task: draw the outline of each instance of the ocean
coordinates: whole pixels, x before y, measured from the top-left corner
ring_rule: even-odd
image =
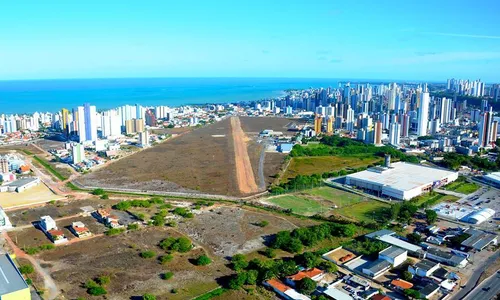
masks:
[[[0,81],[0,114],[44,112],[55,112],[63,108],[71,109],[88,102],[99,110],[114,108],[125,104],[149,106],[157,105],[178,106],[189,104],[224,103],[232,103],[246,101],[251,101],[280,96],[282,95],[284,90],[294,88],[303,89],[311,87],[338,87],[339,82],[346,80],[334,79],[247,78],[128,78],[124,79],[85,79]]]

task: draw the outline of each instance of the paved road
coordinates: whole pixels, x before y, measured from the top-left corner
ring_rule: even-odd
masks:
[[[467,197],[468,195],[452,191],[450,191],[442,189],[434,189],[435,192],[442,194],[455,196],[461,199]]]
[[[500,274],[496,273],[484,281],[475,289],[468,295],[463,300],[473,300],[477,299],[486,300],[493,299],[496,295],[500,293]]]
[[[457,300],[462,299],[475,288],[479,279],[479,278],[486,268],[494,262],[500,255],[500,251],[497,251],[491,256],[486,260],[483,263],[480,268],[473,273],[466,284],[466,287],[460,290],[456,295],[451,298],[453,300]],[[480,299],[482,298],[478,298],[476,299]]]

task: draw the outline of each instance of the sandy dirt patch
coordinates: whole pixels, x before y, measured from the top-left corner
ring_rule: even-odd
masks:
[[[240,121],[238,117],[231,117],[231,124],[235,158],[236,174],[237,182],[240,192],[245,194],[256,193],[259,191],[255,178],[251,162],[248,154],[247,143],[249,139],[243,131],[241,127]]]

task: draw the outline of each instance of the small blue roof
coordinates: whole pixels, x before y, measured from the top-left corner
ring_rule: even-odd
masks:
[[[287,143],[285,144],[281,144],[280,147],[280,151],[291,151],[294,145],[294,144]]]

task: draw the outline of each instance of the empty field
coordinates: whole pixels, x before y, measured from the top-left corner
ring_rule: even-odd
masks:
[[[382,208],[387,207],[389,205],[360,196],[356,194],[343,191],[329,187],[321,187],[289,194],[271,197],[263,201],[285,209],[289,209],[295,213],[308,216],[319,214],[329,215],[334,214],[361,221],[366,219],[365,213]]]
[[[105,274],[111,278],[110,282],[106,287],[108,299],[130,299],[134,297],[139,297],[146,293],[154,294],[160,299],[189,299],[202,294],[217,287],[216,279],[232,272],[225,266],[223,260],[212,256],[212,263],[207,266],[194,266],[191,261],[206,252],[198,246],[186,253],[174,253],[172,261],[162,265],[156,257],[167,254],[158,245],[160,241],[168,237],[177,237],[182,236],[175,231],[167,228],[150,228],[121,234],[113,237],[103,236],[43,252],[37,256],[42,264],[50,273],[67,299],[75,299],[79,297],[88,297],[86,290],[83,286],[86,281]],[[147,250],[155,251],[155,257],[148,259],[140,257],[140,253]],[[162,280],[160,275],[168,271],[174,272],[174,277],[168,280]],[[177,289],[176,293],[172,293],[172,289]]]
[[[369,200],[365,201],[344,207],[334,211],[334,215],[335,214],[352,219],[359,221],[370,222],[381,222],[387,220],[387,215],[389,207],[390,208],[389,204],[373,200]]]
[[[293,157],[287,170],[283,176],[283,180],[285,181],[298,175],[305,175],[320,174],[326,172],[337,171],[348,168],[355,168],[364,167],[382,160],[377,157],[355,157],[333,156],[318,156],[316,157]]]
[[[59,196],[55,194],[46,186],[42,183],[37,185],[20,193],[12,192],[6,192],[0,193],[0,206],[6,209],[19,206],[48,202],[48,201],[60,199],[64,199],[64,197]]]
[[[479,185],[475,183],[471,183],[464,181],[457,180],[457,181],[451,183],[442,188],[446,190],[452,191],[464,194],[470,194],[477,191],[479,189]]]
[[[245,209],[235,206],[224,206],[204,211],[193,219],[186,220],[178,225],[179,230],[212,251],[217,255],[222,257],[231,256],[237,253],[248,253],[264,247],[264,240],[266,236],[276,233],[282,230],[291,230],[301,226],[310,225],[315,223],[308,220],[298,220],[298,218],[277,216],[267,212]],[[269,225],[262,227],[257,224],[263,221],[267,221]]]

